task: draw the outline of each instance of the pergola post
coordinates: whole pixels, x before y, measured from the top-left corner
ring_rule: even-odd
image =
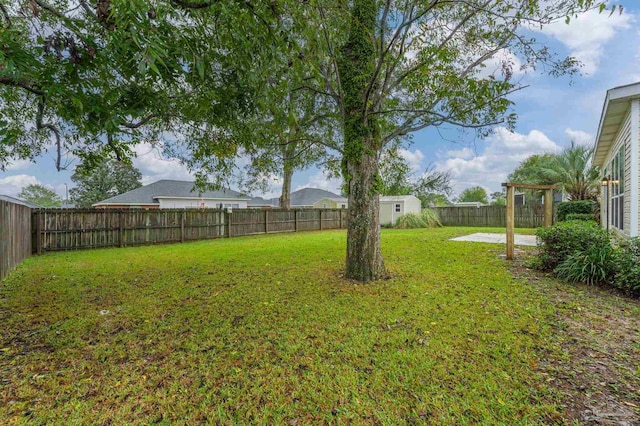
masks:
[[[515,187],[507,185],[506,196],[506,200],[507,204],[506,209],[506,260],[513,260],[514,256],[514,252],[515,214]]]
[[[544,197],[544,227],[551,227],[553,224],[553,189],[546,189]]]
[[[529,184],[503,183],[502,186],[506,188],[506,260],[514,260],[515,221],[515,188],[521,188],[543,190],[545,191],[544,198],[544,227],[550,227],[553,223],[553,191],[556,185],[537,185]]]

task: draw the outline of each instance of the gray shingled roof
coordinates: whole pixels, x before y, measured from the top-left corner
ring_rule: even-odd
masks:
[[[291,206],[311,206],[316,202],[323,198],[340,198],[340,196],[331,192],[316,188],[305,188],[291,193]],[[254,197],[247,204],[254,207],[260,206],[271,207],[279,207],[279,198],[277,197],[266,200],[260,197]]]
[[[43,208],[42,206],[25,201],[17,198],[5,195],[0,194],[0,201],[4,201],[16,204],[23,205],[30,208]]]
[[[194,186],[194,182],[187,181],[167,180],[161,180],[150,184],[124,193],[99,202],[93,205],[102,204],[156,204],[156,197],[186,197],[209,198],[220,198],[247,199],[249,198],[235,191],[228,189],[200,192],[193,190]]]

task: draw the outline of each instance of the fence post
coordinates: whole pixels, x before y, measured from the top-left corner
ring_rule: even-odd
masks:
[[[320,230],[323,230],[323,210],[320,210],[320,218],[319,222],[320,226]]]
[[[225,215],[227,226],[227,238],[230,238],[231,236],[231,212],[230,214],[227,210],[225,213]]]
[[[35,230],[36,254],[41,255],[42,253],[42,230],[41,217],[41,213],[38,209],[38,211],[34,212],[35,216]]]
[[[342,213],[342,209],[340,209],[339,212],[339,227],[341,230],[343,226]]]
[[[119,245],[120,247],[124,247],[124,213],[121,209],[119,212]]]
[[[185,239],[185,221],[186,211],[184,208],[181,212],[181,223],[180,228],[181,238],[181,242],[184,243]]]
[[[294,210],[294,231],[297,232],[298,232],[298,210]]]
[[[265,214],[265,233],[268,233],[268,210],[266,209],[264,210]]]

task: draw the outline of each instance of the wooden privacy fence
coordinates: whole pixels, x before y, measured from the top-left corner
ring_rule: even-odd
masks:
[[[467,206],[461,207],[457,206],[439,207],[434,208],[438,214],[441,222],[444,226],[466,226],[489,227],[506,227],[506,206],[498,206],[492,205],[479,207]],[[522,228],[535,228],[544,226],[544,205],[541,204],[515,205],[515,227]]]
[[[234,209],[231,213],[217,209],[169,209],[147,210],[137,209],[125,210],[103,209],[35,209],[33,213],[33,244],[34,252],[39,254],[52,251],[107,247],[119,247],[150,244],[179,242],[259,234],[347,228],[347,211],[343,209]]]
[[[31,234],[31,210],[29,207],[0,200],[0,279],[7,275],[9,271],[31,255],[32,251]]]

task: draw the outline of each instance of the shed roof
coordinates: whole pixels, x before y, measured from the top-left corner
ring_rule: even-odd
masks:
[[[233,190],[227,189],[200,192],[194,189],[194,182],[187,181],[167,180],[161,180],[141,187],[99,202],[93,205],[110,204],[157,204],[157,198],[180,198],[225,199],[247,199],[249,198]]]
[[[381,196],[380,198],[380,202],[395,202],[404,201],[412,199],[416,199],[418,198],[412,195],[405,195],[403,196]]]
[[[596,138],[596,143],[593,164],[596,166],[602,166],[606,157],[608,152],[611,148],[630,107],[630,100],[640,98],[640,82],[632,84],[616,87],[607,91],[602,111]]]
[[[43,208],[42,206],[32,203],[13,197],[6,195],[4,195],[0,194],[0,201],[4,201],[8,202],[25,206],[31,208]]]

